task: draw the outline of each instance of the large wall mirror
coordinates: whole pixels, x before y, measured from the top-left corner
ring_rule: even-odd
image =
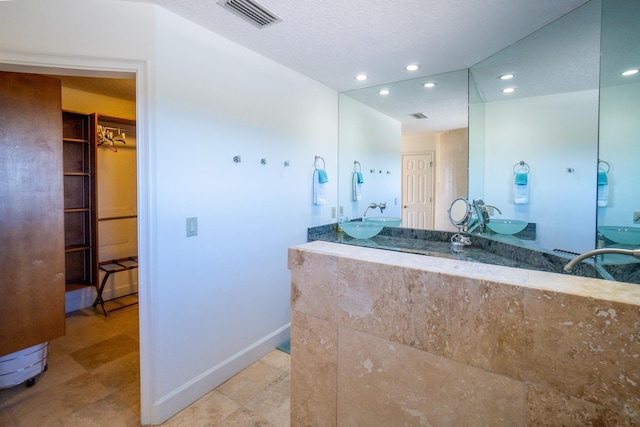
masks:
[[[598,200],[597,206],[598,246],[631,245],[636,247],[640,245],[640,191],[635,174],[638,170],[640,159],[640,71],[640,33],[637,28],[640,21],[640,3],[636,0],[604,0],[602,15],[600,113]]]
[[[537,244],[542,248],[579,252],[593,249],[596,222],[595,191],[598,139],[598,102],[601,1],[592,1],[470,68],[470,91],[474,94],[470,107],[470,150],[474,153],[470,159],[470,198],[481,197],[486,203],[497,206],[502,213],[499,217],[530,222],[536,225]],[[527,196],[519,199],[516,178],[522,172]]]
[[[370,203],[386,202],[387,209],[378,216],[403,216],[403,226],[414,228],[451,229],[445,210],[456,197],[481,198],[501,211],[493,213],[495,218],[519,220],[535,224],[536,240],[521,243],[549,250],[584,252],[598,245],[633,244],[634,232],[640,232],[640,194],[633,175],[640,156],[640,74],[622,76],[623,71],[640,68],[640,33],[635,29],[640,18],[640,6],[636,0],[591,0],[563,17],[467,70],[347,92],[340,94],[339,199],[345,218],[359,218]],[[441,142],[457,132],[464,134],[464,150],[452,150],[445,161],[432,160],[442,175],[434,177],[433,216],[422,221],[408,221],[405,214],[407,183],[403,181],[403,161],[406,156],[434,151],[436,157],[451,147]],[[450,102],[451,110],[434,102],[432,110],[428,103],[430,94],[423,86],[432,79],[449,77],[456,83],[435,86]],[[523,163],[528,174],[526,198],[516,203],[517,179]],[[360,167],[364,177],[359,200],[353,190],[353,172]],[[610,226],[626,235],[603,238],[601,231]],[[453,172],[468,170],[468,181],[459,186],[460,175]],[[437,126],[424,131],[410,128],[419,123]],[[409,115],[423,113],[429,119],[415,119]],[[386,96],[379,93],[382,89],[390,90]],[[398,102],[403,108],[389,107]],[[446,122],[447,116],[458,121]]]
[[[467,194],[468,122],[468,69],[344,92],[339,95],[339,203],[343,218],[360,218],[367,210],[367,216],[388,216],[402,218],[402,227],[433,229],[452,229],[446,210],[454,199]],[[373,203],[387,205],[383,212],[378,208],[366,209]]]
[[[498,206],[505,217],[535,223],[537,232],[536,244],[543,249],[583,252],[598,246],[618,244],[640,244],[638,225],[633,222],[640,194],[633,181],[633,172],[640,157],[640,74],[622,76],[623,72],[640,67],[640,36],[636,30],[640,17],[640,5],[634,0],[592,0],[558,20],[476,65],[470,69],[470,197],[483,197],[485,202]],[[521,161],[528,167],[528,201],[516,204],[516,172]],[[500,79],[509,74],[511,79]]]

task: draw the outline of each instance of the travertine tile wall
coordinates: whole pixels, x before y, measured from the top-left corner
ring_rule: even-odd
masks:
[[[434,209],[435,215],[434,230],[442,230],[457,231],[457,228],[452,225],[449,219],[447,211],[453,201],[459,197],[465,197],[469,192],[468,186],[469,154],[469,134],[468,127],[440,133],[436,148],[435,166],[436,170],[435,178],[435,204]],[[470,195],[471,199],[479,195]]]
[[[640,425],[640,286],[350,246],[317,241],[289,249],[292,286],[291,426],[438,425]]]

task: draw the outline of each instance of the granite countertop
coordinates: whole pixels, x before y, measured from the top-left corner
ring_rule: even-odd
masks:
[[[417,254],[450,259],[534,270],[596,278],[602,278],[592,263],[584,262],[577,265],[571,273],[564,272],[563,267],[575,256],[571,254],[562,254],[539,248],[534,241],[524,240],[509,236],[494,236],[466,235],[471,241],[471,246],[464,246],[461,251],[452,251],[451,238],[453,232],[386,227],[377,235],[369,239],[355,239],[342,232],[337,232],[337,223],[308,229],[308,241],[317,240],[387,250]],[[626,262],[619,264],[605,265],[607,272],[617,281],[640,284],[640,263]]]

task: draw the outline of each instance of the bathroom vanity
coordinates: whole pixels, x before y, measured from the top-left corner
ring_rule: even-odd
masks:
[[[578,254],[542,249],[536,239],[536,224],[530,224],[522,231],[513,235],[496,234],[489,231],[482,233],[463,233],[470,246],[459,246],[455,250],[451,243],[453,232],[392,227],[385,227],[374,237],[367,239],[356,239],[337,231],[337,224],[331,224],[308,229],[308,242],[316,240],[402,252],[433,256],[442,258],[521,268],[556,273],[564,273],[564,267]],[[595,278],[604,278],[608,280],[640,284],[640,262],[634,257],[615,254],[599,255],[595,263],[591,260],[579,263],[570,273],[580,276]]]
[[[638,425],[640,421],[640,287],[633,284],[442,257],[315,240],[289,249],[289,267],[291,271],[291,335],[292,355],[291,378],[291,425]]]

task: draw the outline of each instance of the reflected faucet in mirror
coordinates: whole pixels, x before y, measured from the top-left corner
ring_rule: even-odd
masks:
[[[629,255],[640,259],[640,249],[632,249],[610,248],[602,248],[589,251],[579,255],[573,259],[563,268],[565,272],[570,272],[574,268],[576,264],[590,257],[603,254],[616,254]]]
[[[363,214],[363,217],[366,217],[367,212],[370,208],[373,209],[379,208],[381,213],[383,213],[386,208],[386,202],[382,202],[378,204],[375,203],[371,203],[365,210]]]
[[[490,222],[490,216],[488,212],[488,208],[496,209],[501,215],[503,213],[496,207],[492,205],[486,205],[481,198],[477,198],[473,200],[472,206],[476,214],[477,220],[469,230],[468,228],[468,233],[470,233],[479,227],[482,229]]]

